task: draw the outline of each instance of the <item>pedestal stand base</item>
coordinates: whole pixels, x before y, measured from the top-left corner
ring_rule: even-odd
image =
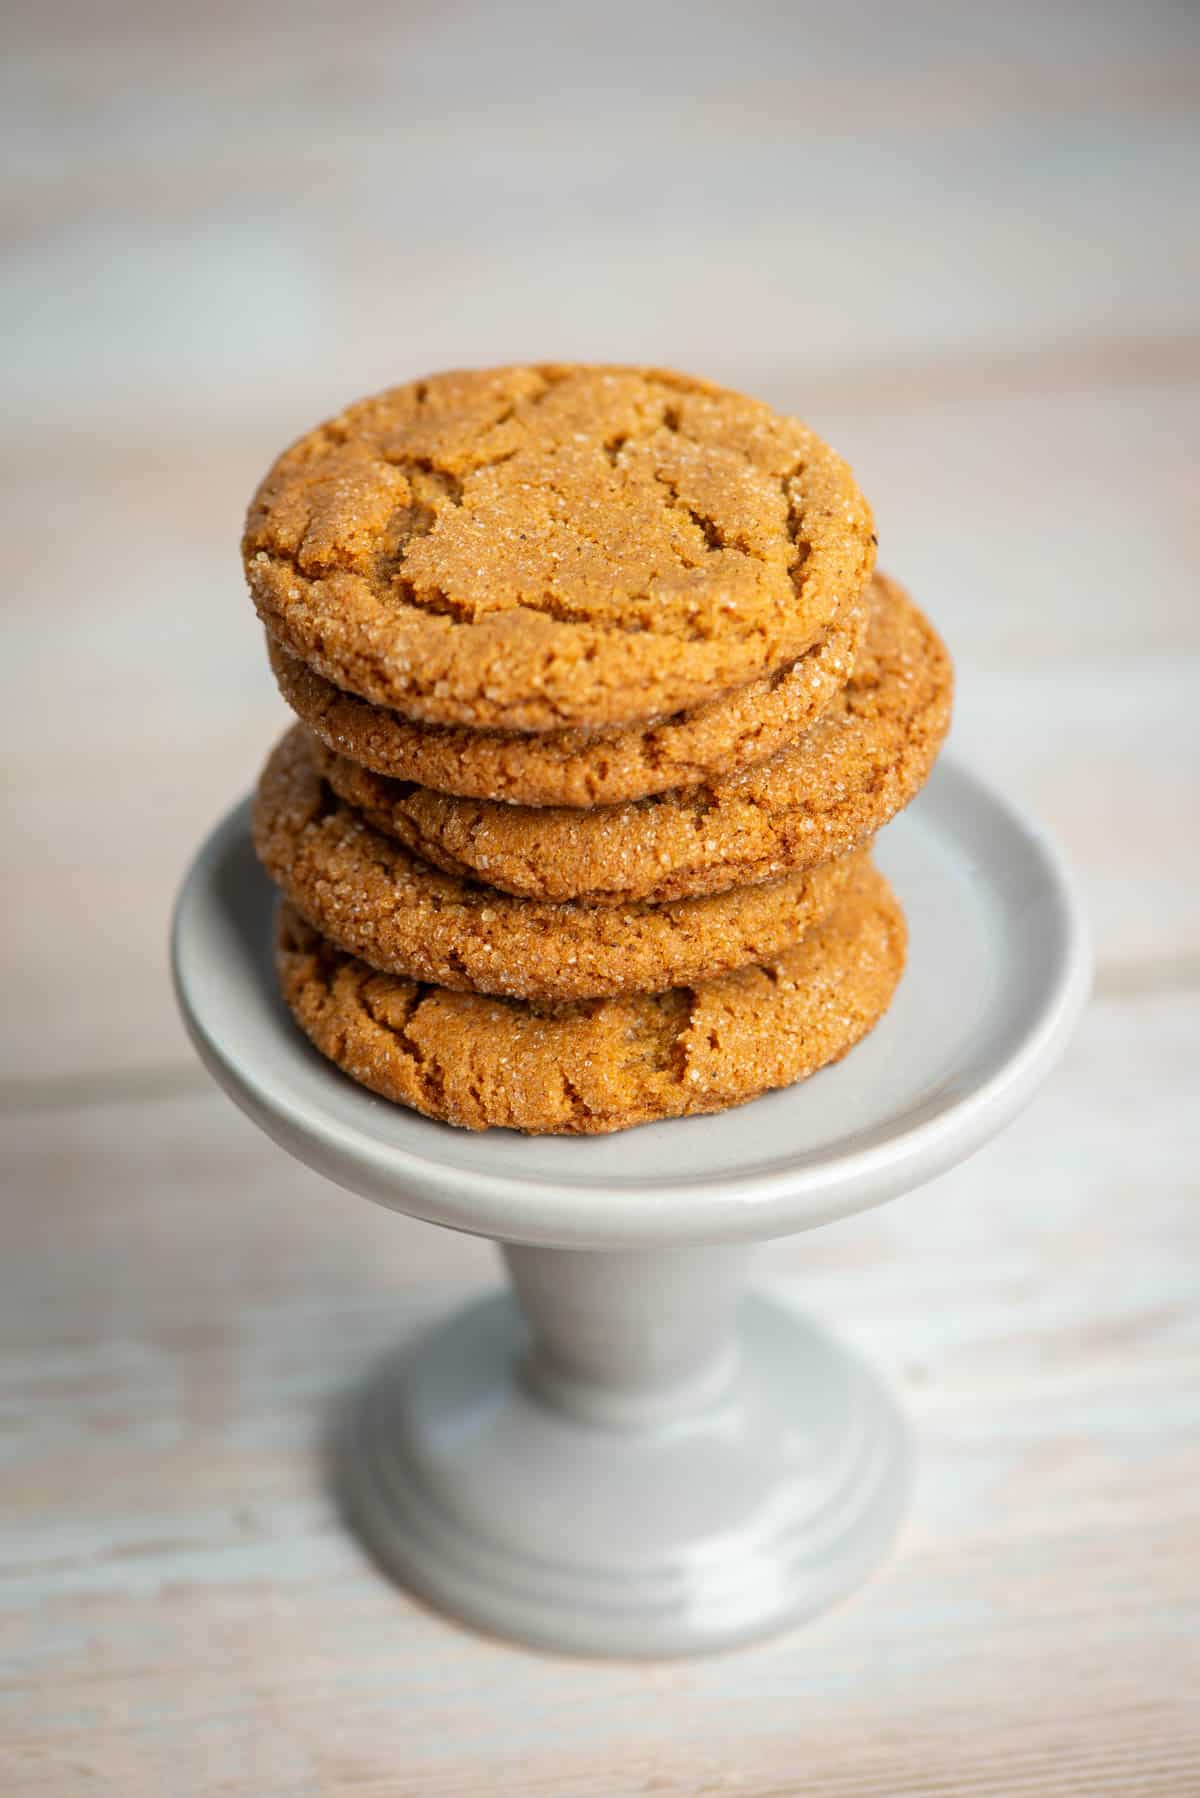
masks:
[[[815,1614],[862,1582],[887,1548],[903,1510],[908,1482],[907,1434],[889,1394],[861,1362],[817,1327],[761,1296],[748,1298],[740,1309],[731,1352],[688,1394],[675,1393],[660,1419],[644,1413],[631,1427],[562,1410],[542,1385],[519,1311],[506,1295],[482,1300],[383,1364],[366,1387],[350,1421],[339,1471],[347,1509],[377,1558],[418,1594],[475,1625],[531,1645],[585,1654],[652,1657],[718,1650]]]

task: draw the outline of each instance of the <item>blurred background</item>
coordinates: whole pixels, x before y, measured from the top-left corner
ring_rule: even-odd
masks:
[[[869,5],[846,19],[816,5],[360,5],[43,4],[9,13],[2,95],[6,248],[2,297],[5,764],[11,885],[38,902],[14,905],[3,944],[5,987],[24,1024],[6,1043],[7,1074],[29,1080],[191,1065],[162,977],[162,932],[174,885],[199,832],[249,781],[281,718],[241,578],[236,544],[247,498],[279,447],[355,395],[441,367],[552,357],[666,362],[738,385],[809,420],[851,460],[879,516],[882,564],[907,582],[945,631],[963,675],[956,746],[1038,807],[1066,838],[1087,881],[1105,962],[1126,969],[1199,948],[1197,833],[1180,828],[1196,766],[1197,524],[1196,396],[1200,386],[1196,7],[1186,4]]]
[[[50,1601],[57,1698],[17,1665],[26,1790],[75,1790],[46,1741],[76,1729],[100,1772],[180,1793],[177,1746],[201,1742],[229,1792],[343,1790],[394,1746],[389,1681],[346,1695],[327,1636],[330,1608],[393,1674],[419,1643],[430,1733],[406,1738],[435,1792],[442,1713],[480,1656],[510,1712],[543,1680],[577,1720],[574,1741],[530,1734],[519,1761],[560,1792],[620,1726],[646,1778],[679,1774],[667,1740],[692,1742],[689,1779],[724,1765],[717,1674],[691,1669],[657,1691],[608,1669],[586,1687],[404,1612],[344,1542],[311,1466],[314,1418],[395,1324],[406,1290],[481,1278],[485,1251],[337,1198],[270,1148],[207,1086],[177,1023],[164,971],[167,913],[187,858],[216,815],[249,785],[282,721],[237,557],[245,501],[280,446],[355,395],[441,367],[549,357],[661,362],[718,378],[802,415],[851,460],[879,518],[881,565],[908,584],[945,633],[961,672],[953,747],[1055,828],[1081,876],[1098,941],[1098,994],[1072,1057],[1026,1120],[967,1169],[900,1207],[771,1253],[911,1386],[928,1446],[926,1510],[864,1645],[861,1608],[824,1626],[819,1674],[803,1638],[749,1660],[739,1726],[745,1778],[773,1778],[798,1692],[822,1692],[830,1758],[861,1733],[849,1686],[934,1770],[958,1716],[1013,1721],[1012,1752],[1045,1731],[1137,1758],[1140,1728],[1182,1740],[1183,1587],[1196,1597],[1197,1369],[1194,1072],[1200,1047],[1198,445],[1200,378],[1200,12],[1190,0],[1113,3],[611,4],[105,4],[0,5],[2,744],[4,1243],[0,1251],[22,1578]],[[1061,1599],[1043,1602],[1039,1660],[1066,1670],[1053,1704],[996,1617],[1055,1572]],[[917,1592],[941,1606],[939,1697],[903,1658]],[[204,1667],[153,1633],[173,1604],[203,1615]],[[1090,1597],[1122,1543],[1121,1652]],[[976,1502],[999,1491],[1012,1536],[978,1542]],[[128,1684],[156,1678],[161,1734],[147,1737]],[[988,1576],[988,1654],[966,1621]],[[250,1522],[228,1522],[231,1487]],[[353,1713],[332,1747],[335,1706]]]

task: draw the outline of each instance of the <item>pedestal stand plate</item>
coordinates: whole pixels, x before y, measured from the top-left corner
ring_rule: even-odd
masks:
[[[905,1425],[886,1387],[849,1349],[789,1309],[743,1290],[750,1243],[824,1224],[913,1188],[973,1152],[1027,1102],[1064,1047],[1088,994],[1089,959],[1082,917],[1058,853],[1038,828],[961,768],[943,762],[918,801],[882,837],[877,857],[904,902],[911,934],[908,969],[887,1018],[844,1062],[793,1088],[716,1117],[672,1121],[598,1139],[461,1133],[384,1102],[351,1083],[309,1048],[278,999],[271,965],[274,895],[251,850],[246,804],[217,826],[189,871],[174,918],[173,961],[179,1003],[200,1056],[236,1102],[283,1148],[337,1183],[391,1208],[499,1242],[512,1291],[479,1300],[375,1371],[347,1422],[339,1471],[350,1514],[379,1559],[410,1587],[458,1617],[528,1644],[590,1654],[663,1656],[728,1647],[811,1615],[861,1583],[889,1543],[905,1506],[909,1455]]]

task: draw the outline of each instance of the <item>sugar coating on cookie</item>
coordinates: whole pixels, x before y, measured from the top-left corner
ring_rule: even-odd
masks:
[[[493,798],[516,804],[588,806],[618,803],[730,773],[766,760],[816,721],[849,678],[864,638],[870,610],[866,593],[850,606],[843,607],[815,644],[792,664],[698,707],[633,727],[532,733],[474,731],[461,726],[425,725],[363,700],[328,681],[267,633],[268,656],[282,696],[327,747],[372,771],[464,797]]]
[[[871,513],[845,464],[808,427],[755,401],[687,376],[653,370],[548,364],[442,374],[365,399],[300,439],[275,462],[251,502],[242,541],[252,599],[271,634],[324,677],[363,698],[421,721],[491,730],[541,731],[631,723],[695,706],[795,661],[862,591],[874,562]]]
[[[254,824],[255,845],[265,869],[302,916],[332,942],[380,969],[455,989],[554,1001],[638,991],[658,991],[770,958],[795,942],[830,910],[854,869],[855,858],[843,857],[816,869],[718,896],[669,904],[614,905],[520,899],[434,869],[331,795],[317,769],[315,745],[299,724],[275,747],[258,786]]]
[[[746,967],[707,983],[644,994],[550,1006],[446,990],[378,972],[332,945],[285,903],[281,914],[277,963],[283,996],[310,1041],[353,1079],[384,1097],[467,1129],[506,1127],[533,1133],[601,1133],[656,1119],[720,1110],[799,1080],[843,1056],[883,1016],[902,972],[906,942],[902,912],[882,876],[867,862],[856,870],[835,907],[798,945],[764,965]]]
[[[767,763],[732,776],[623,805],[584,810],[524,807],[459,798],[378,776],[323,750],[322,770],[334,791],[428,862],[518,895],[559,900],[585,896],[615,902],[696,897],[815,866],[868,840],[917,792],[929,774],[949,724],[953,681],[950,659],[937,633],[897,584],[878,575],[868,636],[850,679],[814,727]]]

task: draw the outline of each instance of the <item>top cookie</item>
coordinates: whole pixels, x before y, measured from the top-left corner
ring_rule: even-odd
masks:
[[[627,724],[689,708],[795,660],[864,588],[875,560],[871,514],[846,465],[803,424],[712,384],[657,370],[541,365],[439,375],[364,399],[284,452],[262,483],[248,513],[242,549],[252,596],[268,630],[319,673],[352,693],[424,722],[524,731]]]

